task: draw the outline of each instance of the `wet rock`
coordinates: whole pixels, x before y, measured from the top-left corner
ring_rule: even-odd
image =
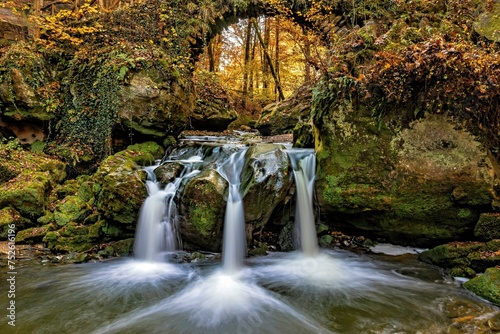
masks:
[[[268,223],[273,213],[279,206],[283,204],[293,184],[293,176],[289,168],[288,156],[283,150],[284,146],[277,144],[257,144],[251,146],[247,152],[246,157],[247,162],[243,172],[241,190],[243,197],[245,212],[245,220],[247,224],[251,224],[253,229],[258,228]]]
[[[320,237],[318,241],[320,246],[325,248],[329,246],[332,242],[334,238],[330,235],[324,235]]]
[[[249,256],[263,256],[267,255],[267,252],[268,246],[266,243],[260,242],[256,244],[256,247],[249,250],[248,253]]]
[[[283,251],[291,251],[295,250],[295,225],[293,221],[290,221],[289,223],[284,226],[279,235],[279,240],[278,244],[282,252]]]
[[[227,188],[227,182],[214,170],[205,170],[188,182],[185,187],[180,200],[180,215],[182,219],[180,226],[180,231],[184,245],[185,250],[196,250],[200,249],[217,252],[221,251],[222,241],[222,233],[226,203],[224,196],[225,191]]]
[[[164,184],[167,184],[173,182],[176,178],[180,176],[180,174],[184,168],[184,167],[181,163],[173,162],[171,163],[165,163],[155,169],[154,172],[157,177],[158,181],[159,181]]]
[[[464,283],[464,287],[468,290],[473,292],[478,295],[500,306],[500,268],[498,265],[497,267],[489,268],[483,274],[472,279]]]

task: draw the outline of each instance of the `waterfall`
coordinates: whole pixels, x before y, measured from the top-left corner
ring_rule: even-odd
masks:
[[[144,168],[148,175],[146,184],[148,195],[141,208],[136,233],[134,247],[134,258],[147,261],[156,261],[161,260],[160,253],[167,252],[172,252],[178,250],[181,246],[181,242],[179,234],[177,230],[177,212],[174,200],[177,191],[183,181],[199,173],[199,170],[193,170],[193,163],[202,161],[200,157],[196,155],[184,160],[176,160],[184,165],[181,175],[162,189],[161,184],[157,181],[154,169],[158,167],[157,165]]]
[[[315,174],[316,160],[315,154],[313,149],[289,149],[284,151],[288,154],[292,165],[297,191],[297,199],[295,223],[298,228],[298,237],[301,251],[307,256],[313,256],[317,255],[319,251],[313,208],[313,194]]]
[[[240,191],[240,176],[244,166],[245,158],[247,147],[230,155],[228,159],[223,162],[217,169],[218,173],[229,183],[229,190],[225,214],[223,244],[223,270],[230,273],[238,271],[243,265],[246,249],[245,225],[243,203]]]

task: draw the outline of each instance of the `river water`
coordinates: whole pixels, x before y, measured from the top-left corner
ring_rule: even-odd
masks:
[[[4,320],[0,326],[1,333],[216,333],[474,333],[478,333],[488,318],[499,312],[497,308],[462,289],[457,281],[443,276],[437,268],[418,262],[415,254],[392,256],[377,254],[360,254],[338,250],[323,250],[315,257],[304,256],[301,252],[283,253],[272,253],[267,256],[245,259],[244,268],[234,274],[224,271],[220,260],[178,264],[140,261],[128,258],[102,262],[69,265],[31,264],[19,269],[16,284],[16,326],[14,331]],[[0,304],[6,306],[7,294],[1,293]]]

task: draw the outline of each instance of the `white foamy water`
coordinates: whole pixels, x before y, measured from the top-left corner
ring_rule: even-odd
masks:
[[[223,247],[223,264],[224,270],[234,273],[243,267],[243,262],[246,252],[246,245],[245,226],[243,202],[240,192],[240,177],[244,166],[246,147],[228,156],[230,157],[220,165],[217,170],[220,175],[228,182],[229,186],[228,197],[226,207],[224,224]]]

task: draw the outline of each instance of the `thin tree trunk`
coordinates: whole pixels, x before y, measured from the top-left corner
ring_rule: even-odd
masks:
[[[269,18],[265,18],[264,25],[264,44],[262,47],[262,57],[261,55],[262,62],[263,84],[263,88],[266,94],[268,90],[269,86],[269,63],[266,57],[265,56],[265,52],[267,52],[270,39],[270,20]]]
[[[305,64],[304,71],[304,81],[307,85],[311,80],[311,68],[310,61],[311,55],[310,42],[307,35],[307,30],[303,29],[304,39],[304,55],[305,61],[304,59]]]
[[[279,42],[280,36],[279,38],[280,33],[280,29],[279,20],[277,16],[275,19],[275,69],[276,77],[275,82],[278,83],[280,82],[279,59]],[[281,91],[278,96],[278,101],[284,100],[283,94]],[[278,90],[278,84],[276,84],[275,89],[275,90],[282,91],[280,86]]]
[[[279,97],[280,100],[284,100],[284,97],[283,92],[281,86],[279,82],[279,79],[273,65],[272,64],[272,60],[267,51],[264,47],[264,41],[260,33],[257,23],[253,20],[252,20],[254,27],[260,43],[264,50],[264,54],[269,64],[269,67],[272,75],[275,82],[276,87],[278,91]]]
[[[38,21],[38,20],[40,17],[41,13],[41,9],[43,5],[43,0],[35,0],[35,16],[36,18],[34,30],[34,37],[35,39],[39,39],[40,37],[40,27]]]
[[[250,54],[250,50],[252,27],[252,23],[253,19],[248,19],[247,29],[246,32],[245,39],[244,62],[244,68],[242,88],[243,93],[242,96],[242,104],[244,108],[246,106],[246,102],[248,95],[248,86],[249,68]]]
[[[207,54],[208,58],[209,68],[208,67],[209,72],[215,72],[215,68],[214,49],[214,39],[211,39],[207,47]]]
[[[254,80],[255,72],[254,68],[255,62],[255,55],[257,40],[256,34],[252,34],[251,48],[250,61],[249,82],[249,97],[252,99],[254,95]]]

